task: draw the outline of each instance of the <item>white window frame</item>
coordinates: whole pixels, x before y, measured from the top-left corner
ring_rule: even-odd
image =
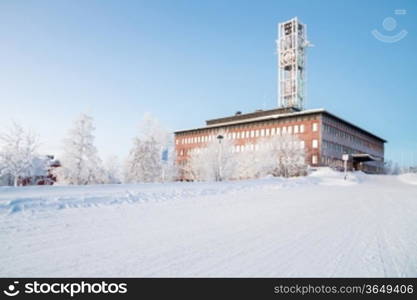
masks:
[[[300,133],[299,132],[299,125],[294,125],[294,134]]]

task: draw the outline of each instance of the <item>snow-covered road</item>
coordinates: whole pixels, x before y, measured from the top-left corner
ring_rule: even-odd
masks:
[[[75,277],[106,276],[184,276],[247,277],[292,276],[356,277],[377,276],[417,276],[417,187],[412,180],[405,181],[395,176],[378,176],[352,175],[347,183],[341,179],[341,175],[324,170],[306,178],[284,180],[275,178],[249,181],[214,183],[187,183],[74,187],[56,187],[0,188],[0,276]]]

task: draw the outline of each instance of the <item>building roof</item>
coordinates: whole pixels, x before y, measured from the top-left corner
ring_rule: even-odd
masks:
[[[287,107],[283,108],[279,108],[268,110],[258,110],[254,112],[250,113],[243,114],[239,111],[233,116],[226,117],[208,120],[206,121],[206,125],[213,125],[222,123],[235,121],[239,120],[243,120],[260,117],[265,116],[269,116],[275,114],[282,114],[289,113],[298,112],[301,110],[300,109],[293,107]]]
[[[376,135],[339,117],[329,112],[322,108],[318,109],[314,109],[304,110],[301,111],[295,108],[279,108],[277,109],[267,110],[263,110],[257,111],[253,113],[243,114],[238,114],[234,116],[227,117],[209,120],[206,121],[207,126],[191,129],[181,130],[175,131],[175,135],[176,134],[209,129],[222,127],[232,125],[236,125],[248,123],[292,117],[307,115],[312,114],[325,114],[332,117],[369,135],[385,143],[387,141]]]

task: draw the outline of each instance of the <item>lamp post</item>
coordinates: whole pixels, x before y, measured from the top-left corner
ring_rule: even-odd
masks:
[[[342,159],[344,163],[344,180],[348,179],[347,178],[347,163],[349,159],[349,154],[346,154],[346,153],[342,155]]]
[[[219,147],[218,164],[218,181],[222,181],[222,167],[221,163],[222,159],[222,147],[221,143],[224,138],[224,136],[220,134],[217,137],[217,138],[219,142]]]

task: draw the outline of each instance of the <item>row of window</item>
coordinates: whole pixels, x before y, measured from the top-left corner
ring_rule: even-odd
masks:
[[[378,151],[382,151],[382,147],[379,145],[370,142],[359,137],[349,133],[345,131],[339,130],[339,129],[332,126],[326,125],[328,124],[323,124],[323,130],[325,134],[338,138],[344,139],[345,140],[352,144],[364,147],[368,149],[372,149]]]
[[[311,164],[313,165],[317,165],[318,163],[318,156],[316,155],[312,155],[311,160]],[[182,160],[178,162],[181,165],[185,165],[186,163],[186,161],[184,160]],[[197,149],[199,148],[195,149],[194,150],[199,152],[203,150],[201,149]],[[182,150],[181,151],[182,153]]]
[[[323,149],[325,150],[329,150],[334,152],[350,154],[358,152],[353,149],[349,147],[348,147],[335,143],[324,140],[323,141]]]
[[[274,144],[270,143],[266,143],[254,144],[250,143],[243,145],[236,145],[232,147],[231,152],[235,152],[256,151],[267,148],[268,149],[272,149]],[[193,148],[188,150],[182,149],[179,151],[179,155],[182,156],[189,154],[198,153],[208,148]],[[302,149],[306,148],[305,147],[305,143],[302,139],[301,141],[295,141],[294,140],[293,145],[287,145],[283,144],[281,147],[285,148],[298,147]],[[318,140],[314,139],[313,141],[312,139],[312,148],[314,149],[318,148]],[[280,145],[277,145],[279,149]]]
[[[233,132],[226,133],[225,138],[231,140],[247,138],[265,137],[269,136],[289,134],[296,134],[305,132],[305,124],[300,125],[286,126],[281,127],[252,130],[241,131]],[[200,136],[184,138],[176,140],[176,144],[189,144],[205,142],[209,142],[215,139],[217,137],[214,135],[203,135],[205,136]],[[312,127],[312,131],[315,132],[318,130],[318,124],[313,122]]]

